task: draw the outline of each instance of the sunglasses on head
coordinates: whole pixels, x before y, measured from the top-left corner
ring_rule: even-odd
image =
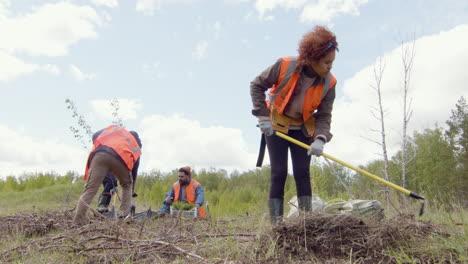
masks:
[[[335,47],[336,51],[339,52],[339,50],[337,46],[337,42],[332,41],[330,42],[329,42],[327,46],[320,54],[321,55],[323,54],[332,48]]]

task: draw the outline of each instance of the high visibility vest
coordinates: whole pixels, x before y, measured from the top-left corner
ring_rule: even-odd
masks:
[[[297,57],[283,57],[280,69],[280,74],[277,83],[272,88],[269,94],[270,99],[269,103],[279,114],[283,115],[284,111],[292,96],[299,79],[299,74],[296,70],[297,66]],[[303,121],[307,121],[318,107],[328,91],[334,87],[337,81],[335,77],[330,73],[325,79],[325,83],[324,83],[309,87],[304,97],[302,113]]]
[[[192,178],[189,184],[185,189],[186,199],[189,204],[195,204],[196,200],[195,191],[197,187],[198,187],[200,183],[193,179]],[[181,187],[179,182],[174,182],[173,187],[175,195],[174,200],[175,202],[179,201],[180,195],[180,189]],[[202,207],[198,207],[198,212],[200,216],[200,217],[205,218],[206,214]]]
[[[109,147],[115,151],[120,157],[124,162],[126,166],[129,170],[133,169],[135,163],[142,154],[141,149],[133,135],[123,127],[115,125],[111,125],[102,131],[102,132],[94,141],[94,145],[88,157],[88,161],[86,167],[84,179],[86,180],[88,177],[90,158],[93,152],[101,145]]]

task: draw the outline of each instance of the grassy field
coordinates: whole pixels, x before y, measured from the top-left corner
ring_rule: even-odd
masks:
[[[274,227],[270,225],[266,209],[247,215],[232,215],[227,212],[205,220],[172,217],[123,219],[103,219],[90,214],[91,221],[88,225],[77,227],[72,224],[73,209],[83,186],[77,185],[56,185],[31,191],[0,193],[0,263],[7,263],[284,263],[468,263],[468,213],[460,207],[448,208],[442,204],[427,204],[425,213],[422,217],[414,216],[417,212],[414,206],[387,210],[385,220],[360,219],[344,215],[307,214]],[[135,198],[136,208],[146,208],[139,201]]]

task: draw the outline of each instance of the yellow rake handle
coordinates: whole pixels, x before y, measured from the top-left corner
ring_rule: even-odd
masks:
[[[383,179],[377,176],[359,168],[353,166],[342,161],[327,154],[323,153],[321,154],[326,158],[330,159],[342,165],[362,174],[373,179],[378,181],[403,193],[411,197],[424,200],[424,197],[420,195],[410,191],[404,188]],[[302,147],[306,149],[310,149],[310,146],[304,143],[286,135],[280,132],[275,131],[275,134],[280,137],[284,139]]]

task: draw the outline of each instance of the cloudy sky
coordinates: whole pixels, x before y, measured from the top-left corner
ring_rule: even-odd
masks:
[[[412,116],[409,133],[444,124],[460,96],[468,97],[468,1],[450,0],[385,1],[381,0],[144,0],[128,1],[118,0],[64,1],[0,0],[0,177],[28,172],[52,171],[63,173],[69,170],[83,173],[87,151],[73,136],[69,127],[77,124],[65,102],[66,97],[72,99],[93,130],[98,130],[110,124],[113,118],[109,101],[116,98],[120,103],[120,114],[126,127],[139,132],[143,141],[142,172],[154,169],[166,171],[185,165],[191,165],[197,169],[210,168],[244,171],[255,168],[260,135],[251,112],[249,84],[259,73],[283,56],[297,55],[297,44],[302,35],[318,24],[327,26],[336,33],[340,48],[332,71],[338,80],[332,126],[333,140],[325,146],[325,152],[354,165],[360,165],[379,157],[379,146],[371,141],[381,139],[373,131],[380,126],[371,113],[377,102],[375,91],[371,87],[374,83],[373,70],[378,60],[385,63],[382,88],[390,157],[399,149],[402,123],[402,45],[414,42],[415,54],[410,86]]]

